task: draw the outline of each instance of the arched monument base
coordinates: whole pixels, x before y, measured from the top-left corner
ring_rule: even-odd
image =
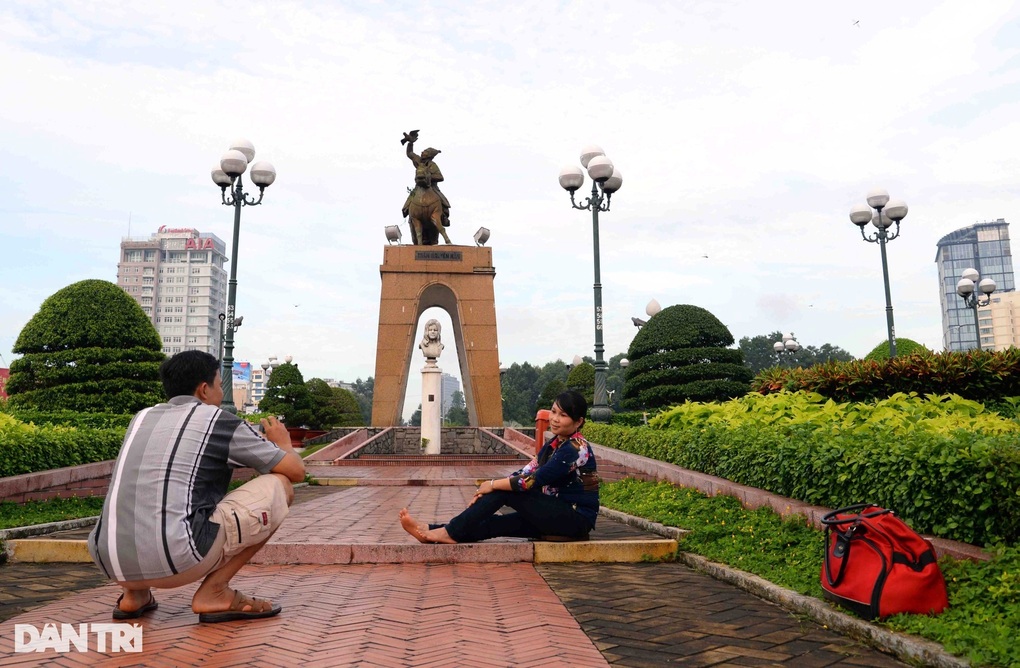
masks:
[[[382,282],[372,416],[372,426],[395,426],[399,423],[407,387],[409,368],[416,338],[417,323],[426,309],[436,307],[444,309],[451,317],[469,421],[472,426],[501,427],[503,423],[494,295],[495,270],[492,264],[492,249],[488,247],[464,246],[416,246],[402,245],[384,247],[384,261],[380,268]]]

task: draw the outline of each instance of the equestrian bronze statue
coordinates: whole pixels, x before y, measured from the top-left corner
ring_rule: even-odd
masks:
[[[430,147],[422,151],[420,156],[414,153],[413,148],[419,132],[415,130],[405,134],[400,143],[406,144],[406,154],[415,166],[415,187],[411,189],[402,209],[403,215],[409,219],[413,244],[418,245],[436,245],[440,234],[447,244],[451,242],[444,228],[449,226],[449,216],[450,204],[445,195],[439,190],[438,183],[444,180],[441,170],[433,160],[440,151]]]

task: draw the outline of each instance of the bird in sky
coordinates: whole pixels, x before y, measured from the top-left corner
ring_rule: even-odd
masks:
[[[858,20],[851,25],[859,27],[859,25],[860,21]]]

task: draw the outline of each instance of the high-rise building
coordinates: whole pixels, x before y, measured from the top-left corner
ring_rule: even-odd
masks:
[[[222,323],[218,316],[226,311],[227,276],[223,267],[226,260],[224,242],[213,234],[203,234],[192,228],[170,228],[164,225],[148,238],[122,238],[116,283],[139,303],[156,328],[162,340],[164,353],[171,354],[185,350],[198,349],[219,357]]]
[[[1008,348],[1020,346],[1020,292],[1011,292],[1001,293],[997,290],[992,294],[987,306],[979,307],[978,311],[982,348],[986,350],[1004,350]]]
[[[956,351],[970,350],[977,347],[979,334],[975,331],[974,312],[956,292],[957,283],[966,269],[975,268],[982,278],[992,278],[998,287],[994,296],[1014,291],[1015,287],[1007,222],[1000,218],[993,222],[978,223],[955,231],[938,240],[935,261],[938,267],[942,318],[943,341],[946,349]],[[991,350],[995,346],[991,330],[990,315],[982,309],[983,317],[989,318],[988,332],[982,336],[981,346]]]
[[[453,393],[460,390],[460,382],[458,378],[444,372],[441,376],[441,386],[440,393],[441,397],[440,410],[440,416],[445,417],[447,413],[452,406]]]

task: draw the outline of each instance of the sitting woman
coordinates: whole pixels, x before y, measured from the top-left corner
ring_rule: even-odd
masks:
[[[536,458],[522,469],[509,477],[482,482],[467,509],[445,524],[422,524],[416,521],[405,508],[399,512],[400,523],[407,532],[423,543],[458,543],[475,542],[497,537],[511,537],[585,540],[594,527],[599,508],[599,479],[596,472],[596,461],[590,445],[579,433],[587,410],[587,404],[583,396],[574,391],[566,391],[557,397],[551,409],[549,427],[554,435],[541,449]],[[505,505],[516,511],[505,514],[496,514]]]

